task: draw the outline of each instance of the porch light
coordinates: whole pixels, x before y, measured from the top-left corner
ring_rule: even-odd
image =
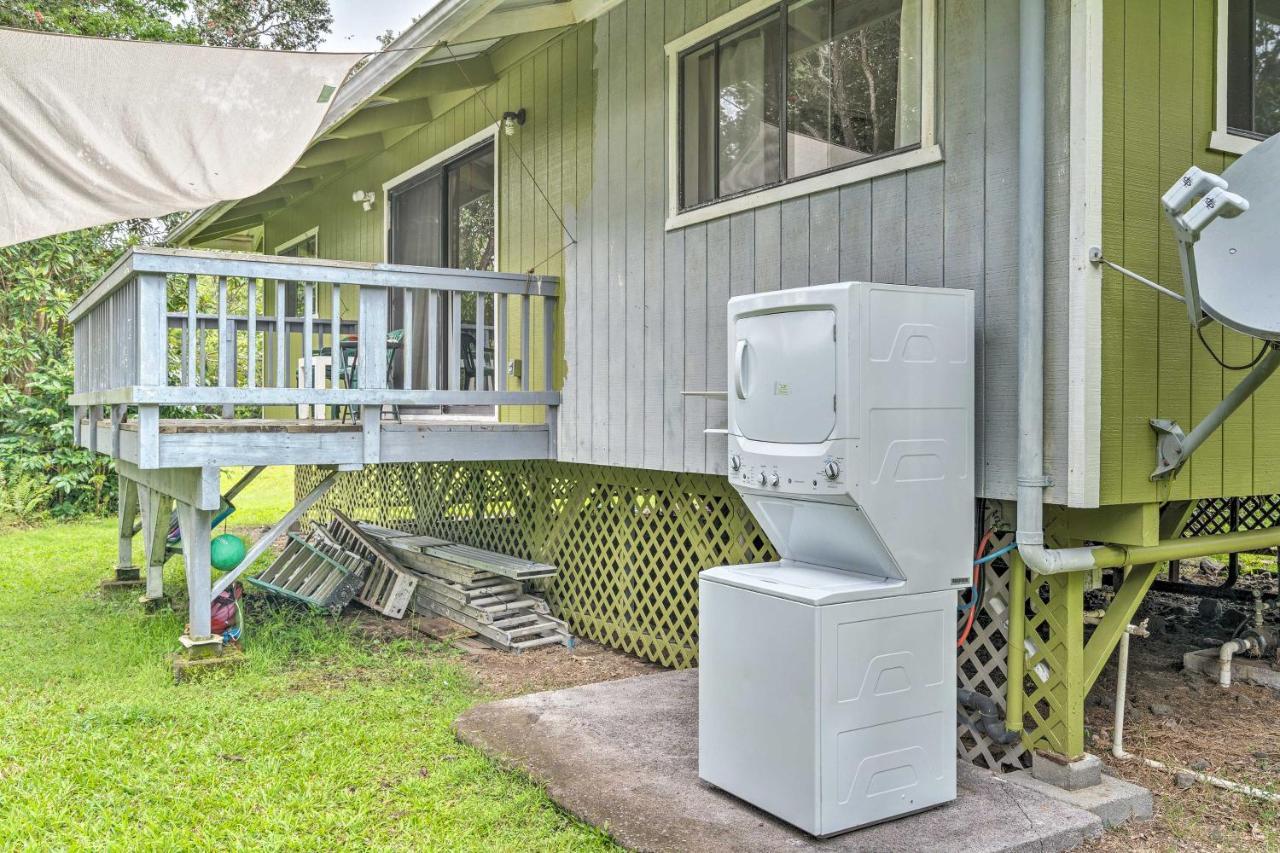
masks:
[[[517,126],[522,126],[526,120],[526,111],[523,107],[516,111],[505,111],[502,117],[502,125],[503,131],[506,136],[514,136]]]
[[[352,196],[352,202],[362,204],[364,212],[370,212],[374,206],[376,199],[376,195],[371,191],[366,191],[356,190]]]

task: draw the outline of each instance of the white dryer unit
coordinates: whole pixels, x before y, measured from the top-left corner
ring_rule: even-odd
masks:
[[[973,296],[971,291],[861,283],[846,283],[733,298],[729,304],[729,477],[784,559],[777,563],[715,568],[700,577],[700,777],[815,835],[829,835],[947,802],[955,797],[955,590],[970,584],[974,517],[973,456]]]

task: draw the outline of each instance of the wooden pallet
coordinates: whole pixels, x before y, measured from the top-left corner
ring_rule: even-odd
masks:
[[[503,649],[517,651],[553,644],[572,645],[572,636],[564,622],[551,617],[545,600],[525,590],[525,579],[555,575],[556,568],[426,536],[409,536],[362,524],[362,532],[386,548],[387,553],[418,578],[418,584],[409,606],[418,614],[444,616],[469,629],[491,644]]]
[[[248,581],[271,594],[287,598],[336,615],[355,597],[364,584],[370,563],[357,553],[344,549],[321,526],[314,526],[306,536],[291,532],[284,550],[267,568],[255,577],[247,577]]]
[[[342,547],[366,558],[370,563],[370,568],[362,588],[356,596],[358,602],[375,611],[394,619],[401,619],[409,605],[419,581],[418,576],[403,567],[383,546],[377,538],[368,534],[338,510],[334,510],[329,532]]]
[[[464,608],[458,608],[424,593],[425,587],[421,585],[412,602],[413,609],[420,614],[432,614],[444,616],[473,631],[480,637],[496,647],[517,652],[547,645],[557,644],[572,647],[573,639],[565,623],[546,614],[527,610],[509,612],[494,621],[483,621]]]
[[[558,570],[553,566],[426,536],[401,535],[386,536],[383,529],[361,524],[362,529],[396,552],[396,556],[422,571],[450,576],[461,581],[470,572],[501,576],[515,580],[529,580],[554,576]]]

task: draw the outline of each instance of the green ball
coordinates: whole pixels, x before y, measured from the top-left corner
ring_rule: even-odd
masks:
[[[211,562],[213,567],[222,571],[229,571],[235,568],[243,559],[246,553],[246,547],[244,542],[240,537],[230,534],[222,534],[213,539],[211,543]]]

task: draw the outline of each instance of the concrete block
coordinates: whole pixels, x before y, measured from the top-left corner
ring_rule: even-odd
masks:
[[[156,613],[172,609],[172,604],[170,599],[166,596],[151,597],[144,594],[138,600],[146,613]]]
[[[1245,682],[1280,690],[1280,670],[1276,670],[1265,660],[1240,655],[1232,658],[1232,682]],[[1187,652],[1182,659],[1186,670],[1202,673],[1215,681],[1219,678],[1218,649],[1211,648]]]
[[[1104,773],[1098,784],[1075,790],[1067,790],[1036,778],[1032,771],[1024,770],[1005,776],[1009,781],[1038,792],[1057,801],[1086,810],[1099,817],[1108,829],[1131,820],[1145,820],[1153,815],[1153,802],[1151,793],[1148,789]]]
[[[242,651],[234,647],[228,647],[218,654],[207,655],[198,657],[188,657],[184,652],[176,655],[173,662],[174,684],[194,681],[212,672],[226,671],[231,670],[243,664],[245,657]]]
[[[1038,780],[1068,791],[1074,791],[1100,784],[1102,763],[1096,756],[1086,754],[1080,758],[1072,759],[1047,751],[1039,750],[1033,754],[1031,774]]]

